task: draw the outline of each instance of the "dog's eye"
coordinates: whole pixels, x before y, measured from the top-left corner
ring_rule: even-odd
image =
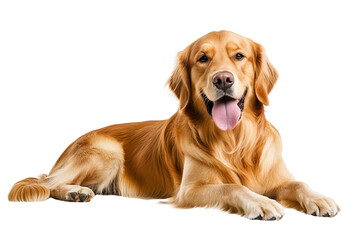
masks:
[[[242,55],[244,54],[238,53],[235,55],[235,59],[237,60],[241,60],[246,56]]]
[[[200,57],[198,61],[204,63],[208,61],[209,60],[207,56],[206,55],[202,55],[204,56]]]

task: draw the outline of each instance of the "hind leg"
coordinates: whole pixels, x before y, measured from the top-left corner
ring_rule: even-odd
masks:
[[[91,135],[82,137],[71,145],[60,158],[50,173],[46,180],[47,187],[50,189],[50,196],[56,199],[67,201],[80,202],[90,201],[96,194],[118,194],[117,184],[117,180],[123,171],[123,165],[124,159],[122,146],[114,139],[110,137],[102,135]]]
[[[51,190],[50,195],[52,197],[59,200],[75,202],[89,202],[95,195],[93,191],[90,188],[77,185],[61,185]]]

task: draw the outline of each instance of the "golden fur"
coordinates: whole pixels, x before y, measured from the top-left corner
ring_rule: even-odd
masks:
[[[312,191],[303,183],[297,182],[288,171],[281,157],[281,141],[279,133],[265,118],[263,106],[269,104],[268,96],[278,77],[277,72],[269,61],[262,46],[249,39],[227,31],[220,31],[207,34],[194,42],[178,55],[178,63],[168,82],[171,89],[180,100],[179,110],[169,120],[121,124],[107,127],[87,133],[69,146],[60,157],[49,174],[36,178],[25,179],[15,184],[9,194],[9,201],[39,201],[52,197],[60,200],[73,201],[90,201],[95,194],[113,194],[130,197],[151,198],[168,198],[176,207],[216,207],[254,219],[274,220],[282,217],[284,213],[281,204],[318,216],[335,216],[340,209],[334,201]],[[241,119],[233,130],[221,131],[215,124],[207,110],[201,94],[204,93],[213,102],[216,97],[216,92],[211,80],[212,76],[221,70],[231,72],[235,77],[233,88],[234,98],[239,99],[245,95],[245,104]],[[239,51],[245,58],[233,58]],[[206,54],[206,62],[197,61]]]

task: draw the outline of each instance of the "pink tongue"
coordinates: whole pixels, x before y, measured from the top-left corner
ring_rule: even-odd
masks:
[[[238,100],[231,99],[227,98],[222,98],[214,102],[214,105],[212,109],[212,116],[213,120],[218,128],[222,130],[229,130],[233,129],[236,125],[241,115],[241,113],[240,109],[237,104]]]

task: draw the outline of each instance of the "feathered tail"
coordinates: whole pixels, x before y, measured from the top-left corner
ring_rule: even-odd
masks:
[[[50,189],[45,185],[45,181],[46,175],[42,175],[38,178],[27,178],[15,183],[10,192],[8,196],[9,201],[29,202],[38,201],[42,201],[47,200],[50,196]]]

